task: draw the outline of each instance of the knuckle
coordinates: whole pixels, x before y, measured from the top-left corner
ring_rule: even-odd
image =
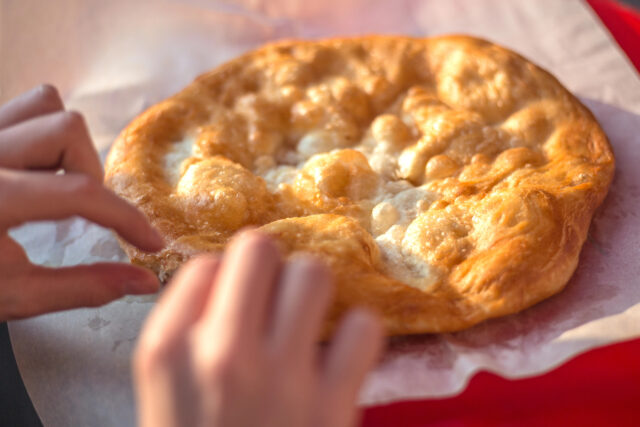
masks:
[[[233,382],[236,380],[238,368],[238,363],[231,357],[224,354],[211,354],[201,353],[199,366],[204,378],[211,380],[216,380],[225,383]]]
[[[81,133],[86,129],[84,119],[80,113],[76,111],[65,111],[59,114],[59,119],[60,121],[59,126],[63,132],[76,133]]]
[[[15,320],[22,319],[39,314],[39,307],[34,298],[28,298],[30,296],[21,292],[11,291],[2,296],[2,313],[5,320]],[[21,278],[24,280],[30,280],[28,273],[25,277]]]
[[[43,103],[52,108],[58,108],[62,106],[62,102],[57,89],[51,84],[46,83],[41,85],[37,89],[37,95],[41,103]]]
[[[207,386],[230,391],[249,390],[255,388],[255,375],[251,367],[243,363],[238,357],[234,357],[230,354],[224,354],[211,355],[202,360],[200,365],[201,376]]]
[[[4,314],[5,320],[9,321],[14,320],[22,319],[36,314],[32,303],[25,298],[14,298],[9,300],[6,304],[2,305],[6,307],[2,311]]]
[[[172,356],[171,350],[173,346],[167,339],[160,334],[147,332],[143,334],[134,352],[133,361],[135,370],[142,373],[152,371],[169,363]]]
[[[79,175],[74,176],[70,186],[69,187],[74,194],[78,194],[84,196],[91,196],[96,194],[101,189],[101,185],[93,177],[86,175]]]
[[[0,204],[3,208],[0,212],[0,231],[8,227],[21,223],[23,219],[20,214],[20,210],[15,208],[20,208],[21,199],[25,196],[25,191],[29,191],[22,181],[19,173],[13,171],[0,169]]]

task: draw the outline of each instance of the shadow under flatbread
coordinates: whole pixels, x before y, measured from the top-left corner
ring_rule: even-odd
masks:
[[[640,242],[640,180],[636,169],[640,168],[640,144],[636,147],[628,123],[635,122],[640,126],[640,116],[613,106],[589,99],[582,99],[583,103],[598,117],[607,119],[604,127],[616,155],[616,172],[607,197],[594,216],[587,240],[583,247],[577,269],[564,290],[552,297],[519,313],[486,321],[462,332],[436,335],[431,334],[390,338],[383,363],[392,361],[400,355],[413,354],[424,356],[424,366],[433,369],[453,367],[460,352],[491,352],[495,350],[496,355],[511,351],[518,358],[517,352],[527,351],[546,344],[568,331],[593,321],[621,313],[640,302]]]

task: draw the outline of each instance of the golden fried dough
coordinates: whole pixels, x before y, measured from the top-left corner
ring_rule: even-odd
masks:
[[[106,162],[106,182],[114,191],[138,206],[165,237],[168,246],[160,253],[148,254],[122,243],[132,261],[153,269],[163,280],[191,256],[203,252],[220,252],[235,231],[249,224],[276,238],[287,257],[300,250],[317,254],[333,269],[337,286],[325,333],[347,308],[364,304],[381,314],[389,335],[461,330],[485,319],[517,312],[563,289],[573,272],[594,211],[606,195],[614,170],[614,157],[606,137],[591,113],[548,73],[513,52],[486,41],[464,36],[449,36],[425,39],[383,36],[318,41],[286,41],[265,46],[233,60],[198,78],[181,92],[145,111],[120,134]]]

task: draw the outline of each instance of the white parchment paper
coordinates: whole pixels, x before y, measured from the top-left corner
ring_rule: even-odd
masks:
[[[582,351],[640,335],[640,83],[631,65],[589,8],[579,0],[493,0],[489,1],[457,0],[435,1],[332,0],[303,2],[280,0],[127,2],[6,0],[2,3],[2,60],[0,64],[0,94],[2,101],[45,80],[59,86],[68,105],[85,113],[96,144],[103,155],[119,131],[138,113],[188,84],[195,76],[250,48],[272,39],[374,33],[396,33],[422,36],[456,32],[477,35],[510,47],[551,71],[594,112],[610,138],[617,157],[617,172],[610,194],[594,220],[577,272],[563,293],[519,314],[487,322],[461,333],[394,338],[378,369],[371,374],[360,398],[365,405],[406,399],[452,395],[460,391],[475,372],[485,369],[509,377],[523,377],[547,371]],[[10,331],[20,371],[37,410],[45,425],[133,425],[136,419],[128,360],[143,320],[153,304],[153,299],[128,297],[101,308],[76,310],[10,323]],[[13,232],[34,261],[52,266],[126,259],[110,232],[76,218],[62,222],[30,224]]]

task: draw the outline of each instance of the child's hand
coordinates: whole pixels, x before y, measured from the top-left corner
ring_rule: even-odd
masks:
[[[381,329],[377,320],[365,311],[350,312],[339,328],[322,359],[319,354],[317,340],[330,297],[331,286],[329,274],[323,266],[308,258],[299,258],[283,265],[275,245],[263,235],[247,231],[232,242],[221,261],[210,256],[196,259],[180,270],[147,320],[134,357],[134,374],[137,392],[139,421],[142,426],[203,426],[236,427],[242,426],[281,427],[323,426],[340,427],[353,426],[357,419],[355,401],[364,376],[373,366],[381,348]]]
[[[32,265],[23,250],[7,233],[8,229],[33,220],[60,219],[77,215],[114,230],[131,243],[144,250],[153,251],[161,249],[163,242],[138,210],[102,186],[103,171],[82,116],[75,112],[64,111],[64,106],[55,88],[44,85],[22,95],[0,108],[0,320],[16,319],[52,311],[84,306],[95,306],[103,304],[127,294],[142,294],[157,291],[158,283],[155,275],[146,269],[126,264],[108,263],[55,269]],[[61,168],[65,174],[55,174]]]

